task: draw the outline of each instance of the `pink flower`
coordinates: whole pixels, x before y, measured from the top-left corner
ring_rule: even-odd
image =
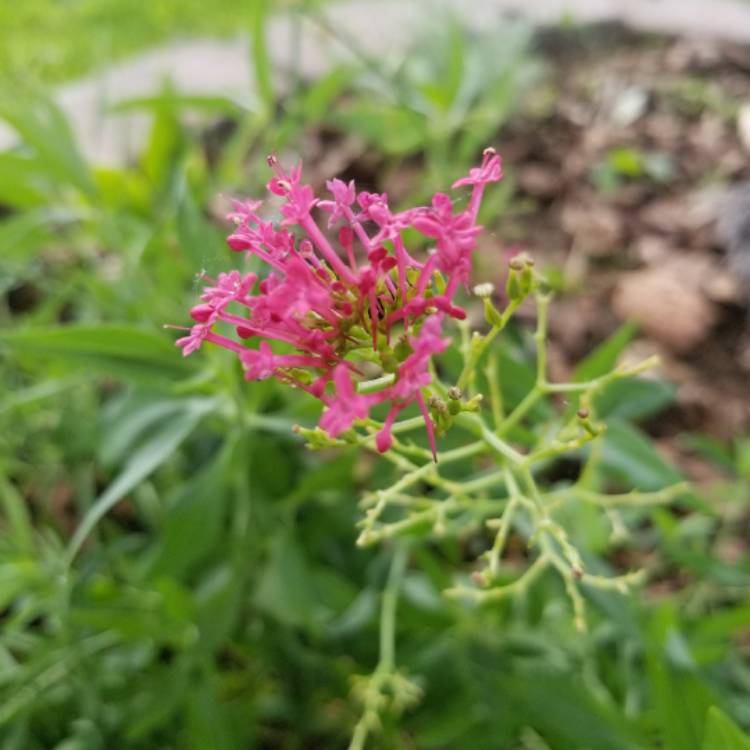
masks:
[[[355,202],[356,197],[356,193],[354,181],[352,179],[348,184],[338,179],[332,179],[325,184],[335,200],[331,201],[327,200],[319,202],[320,208],[331,213],[328,222],[329,227],[333,226],[336,222],[346,217],[348,213],[347,209]]]
[[[355,419],[365,419],[369,414],[369,410],[373,402],[372,396],[357,394],[348,368],[343,364],[339,364],[333,371],[333,381],[335,388],[335,397],[330,403],[324,412],[320,420],[320,427],[326,431],[331,437],[336,437],[350,428]]]
[[[334,437],[349,429],[357,419],[365,419],[376,404],[388,405],[387,417],[375,440],[379,451],[392,445],[391,432],[397,416],[415,403],[423,414],[431,448],[435,451],[434,428],[424,399],[431,385],[430,360],[445,350],[449,340],[441,335],[444,317],[465,318],[465,312],[453,301],[459,285],[468,280],[472,255],[480,229],[475,220],[484,185],[501,178],[500,162],[493,150],[486,151],[481,164],[454,185],[473,187],[468,209],[454,213],[451,197],[438,192],[430,204],[393,213],[386,195],[356,190],[355,183],[334,179],[326,183],[332,199],[318,201],[311,186],[302,183],[301,163],[286,172],[274,156],[268,160],[275,173],[267,187],[272,194],[282,198],[280,226],[259,216],[260,201],[234,201],[228,217],[236,226],[227,241],[231,249],[262,261],[270,269],[262,279],[236,269],[207,280],[199,302],[189,311],[195,323],[176,343],[187,356],[207,341],[237,354],[249,380],[275,379],[293,384],[322,401],[325,407],[319,426]],[[374,393],[360,394],[356,389],[365,376],[378,377],[371,368],[380,361],[396,374],[393,384]],[[421,259],[407,245],[407,231],[415,230],[435,241],[435,253]],[[312,211],[317,205],[329,214],[328,226],[342,224],[333,239],[316,222]],[[234,337],[215,332],[218,324],[234,330]],[[248,347],[248,339],[259,339],[256,349]],[[271,343],[283,346],[284,353],[275,353]],[[445,284],[437,278],[438,271],[448,278]],[[392,328],[398,324],[399,336],[392,337]]]
[[[402,401],[411,401],[419,389],[430,384],[431,380],[428,368],[432,356],[443,352],[450,342],[450,338],[441,338],[442,316],[438,314],[426,318],[418,335],[409,340],[413,351],[398,368],[396,382],[389,388],[389,395],[393,400]]]
[[[498,181],[502,178],[502,169],[500,156],[491,148],[486,148],[483,154],[483,160],[480,166],[470,169],[469,175],[456,181],[452,184],[452,188],[456,188],[467,185],[476,186]]]
[[[471,216],[472,220],[476,220],[485,185],[502,179],[501,159],[493,148],[486,148],[483,153],[483,161],[479,167],[471,169],[468,177],[463,178],[455,182],[452,187],[456,188],[465,185],[472,185],[473,189],[467,213]]]
[[[189,328],[190,332],[188,336],[177,339],[176,344],[183,351],[183,356],[187,356],[199,349],[204,341],[210,333],[211,329],[210,325],[199,323]]]
[[[421,213],[414,221],[413,226],[423,234],[436,239],[437,254],[436,259],[438,269],[458,282],[467,283],[471,268],[471,255],[476,246],[476,239],[481,232],[481,227],[476,225],[474,218],[467,210],[454,215],[452,202],[448,195],[438,193],[433,197],[432,206]]]

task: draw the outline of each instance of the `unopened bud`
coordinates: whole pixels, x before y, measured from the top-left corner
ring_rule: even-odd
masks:
[[[585,420],[589,417],[589,413],[588,409],[582,408],[577,411],[577,415],[579,419]]]
[[[431,397],[428,402],[431,408],[440,414],[444,414],[448,413],[448,407],[446,403],[441,399],[437,397]]]
[[[460,400],[463,394],[461,389],[457,386],[453,386],[449,388],[447,393],[449,398],[453,400]]]
[[[278,159],[275,154],[270,154],[266,157],[266,161],[268,165],[268,166],[272,168],[278,165]]]
[[[534,262],[527,254],[522,253],[513,257],[509,263],[509,270],[506,285],[506,293],[509,299],[517,302],[522,300],[534,289],[536,282],[533,270]]]

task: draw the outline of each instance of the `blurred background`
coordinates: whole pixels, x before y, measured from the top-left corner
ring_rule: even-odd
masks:
[[[399,719],[387,716],[371,748],[748,750],[750,715],[750,4],[741,0],[382,2],[234,0],[27,0],[0,4],[0,615],[0,748],[71,750],[106,748],[344,749],[360,709],[350,695],[352,676],[371,672],[377,660],[377,612],[390,552],[354,547],[360,492],[388,480],[390,470],[359,452],[306,452],[290,427],[316,422],[318,405],[267,382],[246,384],[232,359],[210,349],[183,361],[163,323],[184,324],[200,287],[195,277],[235,267],[224,241],[229,196],[260,196],[268,176],[264,155],[275,151],[287,164],[301,157],[316,188],[336,174],[405,206],[446,188],[492,144],[504,157],[505,180],[488,197],[475,279],[501,284],[509,252],[530,251],[558,293],[550,316],[552,378],[570,378],[582,360],[590,376],[622,359],[661,355],[658,377],[619,385],[601,408],[613,426],[605,439],[605,480],[612,488],[658,489],[684,476],[696,483],[695,507],[639,511],[637,532],[621,539],[597,515],[575,517],[576,542],[605,565],[649,567],[650,583],[636,596],[592,595],[590,633],[576,633],[558,581],[543,581],[526,600],[479,611],[442,599],[440,592],[488,543],[480,533],[415,549],[399,610],[397,659],[422,681],[423,701]],[[530,370],[531,309],[507,338],[508,403]]]

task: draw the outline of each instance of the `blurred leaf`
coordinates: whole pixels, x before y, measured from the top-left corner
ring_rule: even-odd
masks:
[[[381,149],[388,155],[403,156],[414,153],[420,149],[425,142],[426,132],[426,122],[414,112],[370,99],[362,99],[341,106],[332,113],[330,118],[333,124],[353,132],[365,140]]]
[[[12,532],[12,537],[13,546],[20,552],[31,557],[35,549],[33,539],[33,528],[30,515],[25,500],[13,484],[5,478],[0,475],[0,496],[5,517]]]
[[[144,738],[151,730],[156,729],[165,724],[181,707],[190,684],[190,662],[186,658],[182,658],[164,668],[153,670],[142,678],[139,685],[135,686],[136,693],[133,697],[133,706],[131,712],[133,719],[127,728],[127,738],[137,740]]]
[[[179,119],[179,100],[171,83],[166,82],[160,95],[149,102],[149,106],[153,114],[153,120],[149,139],[141,159],[141,164],[143,171],[154,186],[160,191],[166,194],[174,187],[175,180],[181,169],[182,157],[186,149],[187,143],[185,133]]]
[[[219,701],[212,681],[202,678],[193,680],[188,696],[187,707],[186,742],[182,746],[189,750],[238,750],[239,746],[235,740],[229,717],[224,707]]]
[[[740,730],[728,716],[714,705],[708,711],[706,726],[706,732],[702,746],[702,750],[750,750],[750,738]]]
[[[213,552],[221,551],[220,544],[222,525],[227,513],[228,495],[232,479],[232,463],[237,443],[236,436],[230,435],[215,460],[207,464],[203,470],[173,491],[168,498],[165,518],[146,569],[147,577],[169,575],[179,578],[202,562]]]
[[[59,184],[72,185],[91,198],[95,193],[95,186],[87,166],[78,151],[68,121],[51,98],[39,92],[28,92],[22,97],[6,93],[0,97],[0,118],[5,119],[18,133],[24,142],[34,150],[38,167],[43,167],[44,171]]]
[[[16,208],[42,207],[57,190],[57,175],[51,175],[39,158],[32,154],[25,154],[14,152],[0,153],[0,201],[5,205]]]
[[[0,246],[5,260],[12,258],[26,259],[33,253],[38,253],[39,249],[53,238],[53,225],[63,226],[78,218],[77,214],[71,211],[57,210],[51,210],[45,207],[30,210],[6,217],[0,223]],[[0,182],[8,176],[3,167],[3,154],[0,155]],[[16,196],[21,190],[20,184],[15,181],[12,190]],[[10,205],[11,201],[6,201],[0,185],[0,200]]]
[[[225,564],[211,572],[202,582],[195,592],[195,599],[197,610],[197,623],[200,630],[200,648],[209,653],[218,648],[228,639],[237,621],[242,599],[242,581],[236,570]]]
[[[259,94],[267,112],[272,112],[275,101],[274,89],[272,77],[272,65],[266,43],[266,27],[269,14],[268,0],[255,0],[253,4],[253,15],[251,29],[251,42],[253,67],[255,74],[255,80]]]
[[[576,383],[596,378],[609,372],[615,367],[620,356],[637,332],[637,327],[632,321],[623,325],[582,360],[575,369],[573,379]]]
[[[670,606],[665,606],[655,616],[651,625],[647,653],[647,668],[652,694],[652,703],[658,726],[662,734],[664,746],[672,750],[701,750],[701,744],[704,733],[704,720],[708,709],[714,701],[710,691],[698,673],[687,645],[677,628],[677,614]]]
[[[633,487],[645,491],[659,489],[682,480],[681,475],[660,456],[649,439],[638,429],[618,419],[609,420],[603,439],[602,465],[606,472],[627,487]]]
[[[639,378],[630,378],[616,381],[606,387],[594,397],[596,413],[602,417],[610,418],[615,417],[626,420],[638,420],[652,417],[659,413],[672,404],[675,397],[676,389],[672,384],[661,381]]]
[[[218,260],[224,262],[226,254],[226,245],[224,239],[224,232],[220,232],[202,215],[188,186],[183,183],[178,204],[176,219],[177,235],[180,247],[188,257],[196,269],[207,268],[213,268]]]
[[[52,358],[57,362],[79,367],[90,366],[115,378],[133,378],[138,380],[170,382],[175,379],[191,374],[191,363],[185,362],[176,349],[163,337],[133,326],[110,324],[90,325],[76,324],[46,328],[30,328],[0,332],[0,342],[15,352],[32,354]]]
[[[236,117],[242,111],[242,107],[238,101],[225,96],[197,95],[185,94],[175,90],[171,95],[171,101],[174,106],[181,111],[192,110],[208,115],[226,117]],[[111,111],[119,113],[135,111],[143,109],[150,110],[158,109],[163,103],[163,93],[156,96],[136,97],[120,100],[111,107]]]
[[[210,398],[184,400],[184,409],[159,424],[129,457],[123,470],[86,513],[79,525],[68,546],[67,555],[68,562],[72,562],[84,541],[99,522],[119,500],[136,486],[166,460],[193,430],[201,419],[215,408],[215,400]]]
[[[270,558],[264,570],[255,595],[256,604],[285,625],[313,628],[316,617],[318,595],[312,584],[309,562],[305,559],[303,550],[293,535],[287,532],[282,532],[275,537],[271,546]]]
[[[639,150],[629,147],[620,147],[609,150],[606,157],[607,162],[617,173],[623,176],[631,178],[636,178],[643,175],[645,168],[643,155]]]
[[[713,463],[730,474],[734,474],[736,469],[733,455],[730,447],[718,439],[710,435],[698,434],[690,434],[683,437],[684,444],[689,448]]]
[[[359,593],[351,604],[341,615],[326,626],[326,634],[333,639],[354,634],[367,625],[373,622],[377,615],[378,607],[378,595],[372,588],[365,588]]]

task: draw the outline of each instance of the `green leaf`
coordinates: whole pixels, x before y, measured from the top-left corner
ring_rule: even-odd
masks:
[[[216,552],[226,552],[221,545],[222,522],[225,516],[229,499],[229,487],[232,476],[232,460],[237,442],[232,434],[215,460],[210,463],[199,473],[172,492],[168,500],[164,524],[157,538],[152,557],[146,567],[146,577],[165,575],[178,577],[193,569]]]
[[[615,331],[612,335],[590,353],[578,366],[575,370],[573,380],[579,382],[595,378],[610,372],[615,366],[620,356],[637,332],[637,327],[633,322],[628,322]]]
[[[177,235],[180,246],[196,268],[213,268],[217,260],[224,261],[226,255],[223,234],[210,224],[200,211],[188,186],[183,184],[177,210],[176,221]]]
[[[91,197],[95,194],[94,182],[86,164],[78,151],[71,129],[66,118],[51,98],[39,92],[27,92],[23,97],[7,93],[0,98],[0,117],[8,122],[18,133],[25,143],[33,149],[37,167],[59,184],[76,186],[80,191]]]
[[[148,142],[141,159],[141,163],[144,173],[157,189],[168,192],[181,168],[182,156],[186,147],[186,136],[179,119],[179,105],[176,92],[170,84],[166,84],[158,97],[154,98],[150,105],[153,112],[153,120]]]
[[[389,155],[402,156],[416,152],[422,148],[426,138],[426,124],[424,118],[410,110],[366,99],[360,99],[336,110],[330,117],[335,126],[350,130],[368,142],[380,148]]]
[[[169,381],[192,374],[191,363],[183,361],[178,350],[164,338],[148,331],[132,326],[110,324],[92,325],[77,324],[45,328],[30,328],[13,331],[0,332],[0,342],[16,353],[25,353],[53,358],[58,362],[78,367],[88,366],[118,379],[154,380]]]
[[[706,723],[706,731],[701,750],[750,750],[750,737],[741,731],[731,719],[716,706],[712,706],[708,711]]]
[[[670,606],[664,606],[656,615],[651,623],[647,651],[646,665],[650,683],[654,713],[661,735],[663,746],[672,750],[700,750],[704,729],[704,717],[709,706],[714,702],[710,690],[699,674],[687,644],[677,628],[677,612]]]
[[[235,740],[234,733],[231,728],[230,718],[224,706],[218,699],[213,682],[202,677],[195,680],[188,695],[187,708],[186,742],[179,744],[188,750],[232,750],[239,747]]]
[[[40,248],[51,240],[55,231],[59,231],[60,227],[78,220],[81,216],[76,212],[45,207],[33,209],[5,218],[0,224],[0,247],[6,261],[11,258],[16,259],[30,260],[39,252]],[[8,204],[3,194],[2,180],[9,175],[4,173],[3,154],[0,155],[0,199]],[[20,189],[17,182],[11,188],[16,197]]]
[[[646,491],[660,489],[683,479],[677,470],[660,457],[653,444],[643,432],[623,421],[613,420],[608,423],[603,439],[604,443],[601,459],[602,466],[606,472],[624,486]]]
[[[309,562],[305,557],[302,547],[292,534],[285,532],[280,534],[273,540],[270,558],[261,578],[256,594],[256,604],[280,622],[287,625],[313,627],[315,614],[318,609],[318,593],[314,588]]]
[[[110,509],[158,467],[167,460],[203,417],[215,408],[215,400],[208,399],[190,399],[185,401],[185,408],[170,419],[163,422],[139,446],[131,455],[122,471],[86,513],[69,544],[66,555],[68,565],[72,562],[84,541]]]
[[[272,112],[275,100],[272,76],[272,65],[266,43],[266,30],[268,14],[268,0],[257,0],[254,4],[254,10],[251,28],[251,36],[252,58],[258,92],[267,112]]]
[[[200,648],[209,653],[218,648],[229,636],[237,621],[242,601],[242,579],[230,565],[224,565],[209,573],[195,592],[195,600],[197,611],[197,623],[200,630]]]
[[[0,475],[0,499],[5,516],[11,531],[11,538],[13,546],[25,555],[32,556],[34,552],[33,528],[28,508],[24,498],[12,483]]]
[[[41,206],[50,199],[52,194],[56,193],[56,180],[49,174],[40,161],[34,154],[21,154],[12,152],[0,153],[0,200],[3,204],[17,209]]]
[[[640,378],[629,378],[616,381],[610,384],[594,397],[594,403],[597,415],[608,419],[614,417],[626,420],[638,420],[652,417],[659,413],[669,406],[674,400],[676,389],[671,383]]]

